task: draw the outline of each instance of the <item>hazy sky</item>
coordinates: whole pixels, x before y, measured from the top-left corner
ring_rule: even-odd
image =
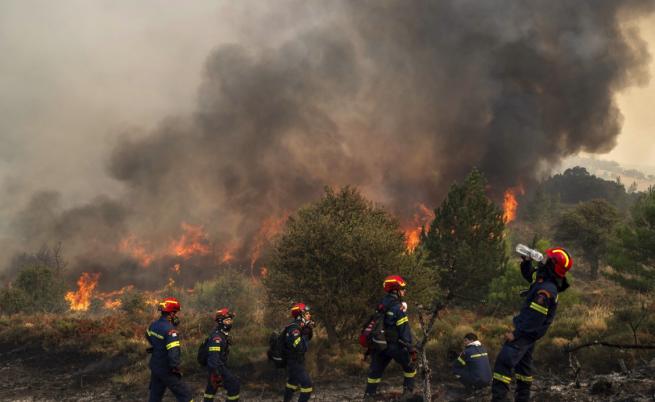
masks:
[[[78,202],[97,194],[98,189],[120,191],[119,186],[105,174],[108,154],[119,137],[125,133],[133,136],[146,132],[167,116],[183,115],[193,110],[204,62],[209,52],[220,44],[260,37],[258,21],[277,20],[281,26],[291,23],[280,10],[256,10],[262,17],[252,19],[253,7],[236,7],[232,1],[194,1],[191,7],[168,1],[67,1],[63,2],[12,0],[0,2],[0,181],[17,190],[6,194],[0,205],[18,205],[9,198],[45,187],[53,187],[61,191],[66,202]],[[603,158],[612,158],[622,163],[655,165],[655,114],[652,110],[655,100],[655,84],[651,83],[641,88],[632,88],[620,95],[620,105],[625,118],[623,132],[615,149]],[[655,17],[640,24],[644,38],[655,48]],[[246,16],[252,24],[247,26],[236,24]],[[655,63],[650,64],[651,75],[655,75]]]
[[[651,61],[650,66],[651,81],[643,87],[630,88],[619,96],[619,104],[625,117],[622,133],[618,139],[618,143],[614,150],[601,158],[606,159],[612,159],[624,164],[635,164],[655,166],[655,62]],[[651,17],[640,22],[640,29],[643,37],[649,44],[651,58],[655,52],[655,17]]]
[[[655,63],[648,64],[637,30],[655,54],[655,17],[639,20],[638,15],[655,11],[655,0],[522,1],[508,0],[323,1],[297,0],[196,0],[184,3],[167,0],[6,0],[0,1],[0,243],[4,256],[62,240],[79,270],[112,271],[116,266],[128,278],[134,271],[124,269],[116,248],[133,234],[156,250],[178,236],[182,222],[206,225],[212,241],[222,247],[238,243],[243,258],[259,243],[258,236],[268,223],[318,196],[326,185],[356,184],[368,198],[384,204],[409,225],[419,203],[436,205],[452,182],[478,166],[484,171],[497,198],[509,187],[538,179],[549,167],[577,150],[609,150],[621,124],[614,100],[617,94],[624,127],[614,150],[602,156],[626,164],[655,165],[655,112],[655,84],[646,80],[646,70],[655,78]]]

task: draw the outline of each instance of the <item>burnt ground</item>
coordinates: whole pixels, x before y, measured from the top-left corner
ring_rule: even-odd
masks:
[[[147,380],[142,384],[129,386],[111,381],[112,376],[129,363],[126,357],[102,358],[92,355],[82,356],[78,354],[61,352],[52,353],[25,347],[4,348],[0,346],[0,401],[28,402],[55,401],[59,402],[86,401],[106,402],[111,401],[147,401]],[[550,375],[535,382],[533,397],[534,402],[552,402],[567,401],[578,402],[597,401],[636,402],[655,401],[655,360],[651,364],[630,372],[582,377],[578,388],[571,379]],[[332,402],[361,401],[365,373],[360,377],[350,377],[336,381],[318,381],[315,385],[315,394],[311,401]],[[282,372],[275,378],[271,378],[270,384],[247,384],[241,392],[242,401],[280,401],[285,379]],[[453,382],[439,382],[434,384],[435,401],[490,401],[489,390],[470,395],[464,394],[458,384]],[[396,386],[402,379],[390,375],[382,385],[379,401],[395,401],[401,390]],[[200,400],[204,387],[204,376],[196,374],[186,379],[196,392],[196,401]],[[167,394],[164,401],[174,401],[171,395]],[[147,378],[147,373],[142,372],[139,378]],[[224,397],[215,399],[222,401]]]

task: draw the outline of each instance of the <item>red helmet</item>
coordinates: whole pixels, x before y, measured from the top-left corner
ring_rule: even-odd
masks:
[[[236,315],[227,308],[222,308],[218,310],[217,310],[215,314],[215,321],[220,322],[218,321],[222,322],[223,320],[228,318],[233,319]]]
[[[546,254],[549,258],[553,260],[554,264],[554,270],[556,275],[560,277],[565,277],[567,272],[572,268],[573,261],[567,251],[560,247],[554,247],[546,250]]]
[[[383,283],[383,287],[385,292],[392,292],[390,291],[405,289],[406,285],[405,280],[401,276],[395,275],[391,275],[386,277]]]
[[[292,306],[291,311],[291,317],[296,318],[302,314],[306,312],[311,311],[310,310],[309,306],[308,306],[303,303],[297,303]]]
[[[159,311],[164,312],[175,312],[180,311],[181,306],[179,302],[176,298],[172,297],[167,297],[169,298],[164,298],[162,302],[159,303]]]

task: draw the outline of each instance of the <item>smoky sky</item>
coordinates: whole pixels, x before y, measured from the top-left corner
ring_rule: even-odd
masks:
[[[72,206],[62,204],[56,183],[29,197],[17,198],[9,225],[12,246],[19,248],[60,240],[67,247],[75,270],[81,271],[93,266],[104,272],[116,272],[116,285],[127,281],[135,268],[116,252],[116,244],[129,233],[152,245],[164,244],[179,234],[182,221],[203,226],[215,244],[237,243],[245,256],[263,221],[286,214],[320,196],[325,186],[357,185],[370,199],[385,205],[403,221],[410,218],[419,202],[435,208],[453,181],[459,180],[476,165],[488,176],[492,197],[519,183],[528,185],[563,158],[581,152],[606,152],[614,146],[623,121],[615,96],[623,89],[648,82],[649,52],[634,23],[653,11],[655,0],[522,1],[450,1],[275,2],[275,7],[244,6],[232,16],[244,32],[233,41],[220,40],[205,57],[204,66],[192,80],[184,70],[180,79],[195,84],[195,101],[156,121],[144,121],[145,132],[133,133],[129,128],[111,137],[117,139],[103,147],[103,179],[121,190],[110,193],[102,191]]]

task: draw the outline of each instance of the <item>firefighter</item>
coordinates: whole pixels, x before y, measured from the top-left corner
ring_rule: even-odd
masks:
[[[216,326],[209,337],[207,359],[208,377],[208,381],[204,395],[204,402],[212,402],[221,383],[227,393],[226,401],[239,401],[240,381],[226,366],[231,342],[229,335],[235,315],[227,308],[220,308],[215,315]]]
[[[151,372],[149,402],[161,402],[166,389],[170,389],[178,402],[193,402],[191,389],[182,381],[182,374],[180,370],[181,359],[180,352],[180,341],[179,334],[176,329],[180,321],[177,315],[181,307],[179,301],[175,298],[170,297],[163,299],[158,308],[161,313],[160,318],[151,323],[146,332],[146,337],[151,346],[148,351],[151,355],[149,365]]]
[[[511,383],[513,370],[516,377],[515,402],[527,402],[530,397],[530,388],[533,381],[533,370],[532,355],[536,341],[544,335],[554,319],[558,304],[558,295],[569,287],[566,277],[567,272],[571,269],[573,260],[564,248],[557,247],[546,250],[546,260],[539,263],[535,276],[535,270],[529,257],[522,257],[521,270],[522,276],[531,284],[525,295],[525,301],[518,315],[513,320],[515,330],[506,334],[506,341],[496,359],[493,376],[492,397],[492,402],[503,402],[508,401],[509,384]]]
[[[285,329],[284,353],[287,360],[288,381],[285,387],[284,398],[284,402],[289,402],[293,399],[294,392],[299,391],[300,394],[297,402],[305,402],[309,400],[313,389],[312,381],[308,374],[304,364],[305,358],[304,356],[308,349],[308,345],[313,335],[313,329],[314,323],[311,319],[310,307],[302,303],[297,303],[292,306],[291,310],[292,322]]]
[[[364,400],[373,400],[385,369],[391,360],[395,360],[402,368],[404,373],[403,392],[403,399],[409,399],[413,393],[414,388],[416,353],[414,349],[411,332],[403,301],[406,290],[406,282],[401,276],[393,275],[384,279],[383,288],[386,293],[377,309],[384,312],[384,328],[387,344],[386,349],[373,351]]]
[[[469,333],[464,336],[464,344],[465,348],[454,363],[453,371],[463,385],[466,387],[467,391],[471,391],[489,386],[492,379],[492,374],[487,352],[478,339],[476,334]]]

